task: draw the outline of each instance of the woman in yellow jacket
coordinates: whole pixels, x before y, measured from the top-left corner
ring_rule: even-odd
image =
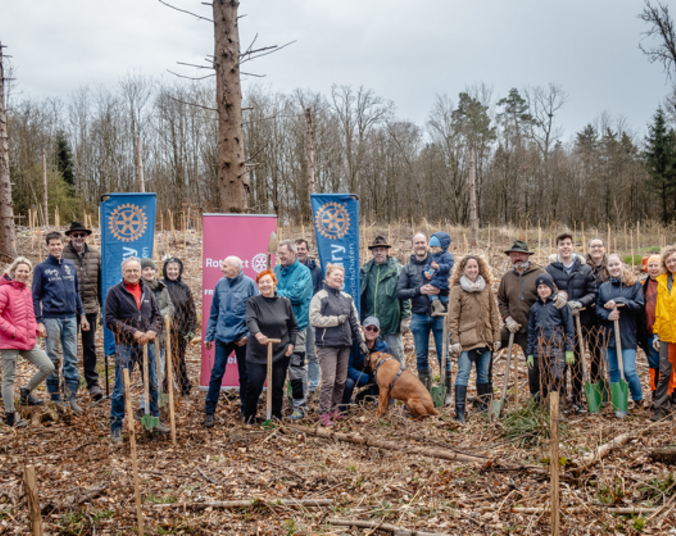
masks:
[[[660,352],[660,377],[655,393],[653,404],[653,422],[662,419],[674,409],[671,405],[668,393],[669,381],[672,374],[672,364],[669,359],[669,350],[676,345],[676,286],[673,281],[676,277],[676,244],[663,249],[661,253],[662,264],[664,273],[657,277],[658,289],[655,313],[653,347]]]

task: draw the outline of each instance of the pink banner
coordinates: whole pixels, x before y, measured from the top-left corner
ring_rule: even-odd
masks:
[[[272,232],[276,232],[276,215],[243,215],[203,214],[203,253],[202,340],[204,342],[215,285],[223,275],[220,268],[224,258],[231,255],[239,257],[242,261],[244,274],[255,280],[256,274],[266,268],[268,243]],[[214,347],[209,351],[202,343],[200,385],[200,389],[205,391],[208,387],[215,353]],[[221,388],[235,388],[239,387],[236,360],[234,351],[229,357]]]

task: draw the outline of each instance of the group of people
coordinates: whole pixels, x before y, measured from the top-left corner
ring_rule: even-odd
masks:
[[[241,419],[251,424],[257,417],[257,406],[266,378],[272,395],[272,418],[281,419],[286,380],[290,387],[290,420],[307,417],[309,393],[319,391],[319,423],[329,427],[342,418],[348,405],[370,399],[377,403],[378,385],[365,357],[374,350],[390,354],[404,366],[403,334],[412,331],[418,379],[430,391],[433,381],[429,342],[432,333],[439,366],[446,345],[446,405],[454,403],[457,421],[465,422],[468,384],[473,363],[476,370],[476,408],[484,412],[493,393],[493,356],[512,339],[527,358],[529,390],[534,400],[543,400],[549,390],[567,392],[567,374],[570,370],[571,399],[567,409],[579,414],[585,412],[581,346],[590,352],[592,383],[607,373],[612,384],[619,381],[619,358],[636,408],[643,408],[643,394],[636,368],[636,349],[642,347],[650,366],[653,418],[660,419],[669,413],[675,384],[671,371],[676,349],[676,292],[672,286],[676,267],[676,245],[646,259],[647,278],[638,282],[619,254],[608,255],[604,240],[592,238],[585,256],[574,253],[572,235],[563,232],[556,237],[556,251],[545,268],[533,262],[527,244],[519,239],[506,251],[512,267],[502,276],[495,301],[491,268],[483,257],[469,253],[455,265],[447,232],[437,232],[429,238],[420,232],[412,237],[412,256],[403,267],[390,253],[391,245],[380,235],[368,247],[373,258],[362,266],[358,304],[343,290],[344,267],[330,264],[323,269],[308,256],[311,248],[305,239],[281,241],[277,253],[277,265],[257,274],[255,281],[243,274],[241,259],[231,255],[222,262],[223,277],[216,286],[204,338],[205,347],[216,351],[205,403],[205,427],[216,426],[215,415],[228,358],[234,351],[238,367]],[[42,404],[30,392],[46,378],[51,400],[61,402],[60,373],[68,403],[74,412],[81,412],[76,396],[80,380],[77,364],[78,325],[83,347],[84,376],[90,397],[97,402],[102,396],[97,374],[94,336],[101,304],[101,254],[85,242],[91,231],[76,221],[65,234],[71,238],[65,248],[60,233],[47,234],[48,259],[36,267],[31,291],[27,287],[33,266],[26,258],[18,257],[0,279],[0,343],[3,371],[2,391],[8,425],[25,426],[14,409],[14,382],[18,354],[33,363],[39,370],[20,391],[19,404]],[[181,393],[188,396],[191,386],[185,366],[185,347],[192,338],[198,321],[190,289],[182,280],[183,266],[179,259],[166,259],[163,268],[164,279],[157,280],[157,267],[151,259],[126,258],[122,265],[122,282],[107,291],[104,320],[116,339],[116,371],[110,418],[112,442],[119,443],[124,415],[122,371],[141,362],[144,345],[149,359],[150,414],[158,416],[157,393],[156,357],[165,371],[165,344],[171,344]],[[620,329],[621,352],[616,351],[615,325]],[[452,359],[458,362],[454,391],[451,370]],[[36,336],[46,337],[46,354],[37,343]],[[578,318],[584,341],[580,346],[575,324]],[[164,333],[165,318],[171,318],[171,333]],[[272,376],[267,371],[269,348],[272,355]]]

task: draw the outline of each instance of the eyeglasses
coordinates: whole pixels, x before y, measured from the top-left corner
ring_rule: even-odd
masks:
[[[373,332],[377,332],[380,330],[375,326],[368,326],[364,328],[367,331]]]
[[[83,238],[87,236],[85,233],[73,233],[70,235],[74,238]]]

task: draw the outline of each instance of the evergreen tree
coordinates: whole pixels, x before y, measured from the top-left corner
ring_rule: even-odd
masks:
[[[58,171],[60,172],[65,182],[71,186],[75,186],[75,179],[73,159],[72,151],[65,134],[62,130],[56,133],[56,154]]]
[[[668,129],[663,109],[659,107],[654,117],[654,123],[649,126],[649,131],[646,140],[646,149],[644,154],[646,169],[650,177],[648,181],[649,186],[659,194],[661,203],[662,221],[668,223],[673,213],[670,209],[676,192],[676,135],[672,129]]]

